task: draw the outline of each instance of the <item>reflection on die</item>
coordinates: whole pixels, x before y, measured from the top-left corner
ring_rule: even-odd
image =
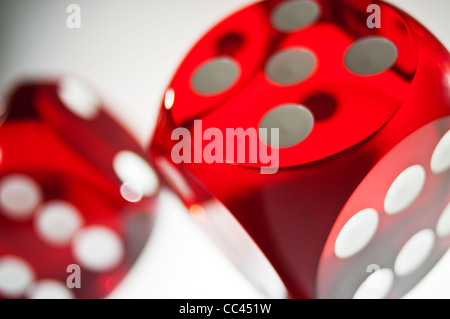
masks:
[[[293,298],[397,298],[404,295],[423,279],[450,247],[449,214],[450,188],[450,56],[446,49],[422,26],[402,11],[380,1],[358,0],[276,0],[260,2],[235,13],[210,30],[190,51],[175,74],[164,99],[149,156],[164,181],[176,191],[199,222],[205,224],[228,243],[236,241],[236,231],[250,235],[241,245],[262,252],[278,274]],[[183,142],[195,152],[198,120],[202,120],[201,135],[218,129],[225,137],[227,129],[279,129],[279,139],[258,135],[256,140],[249,134],[243,138],[248,159],[252,150],[268,147],[279,152],[279,170],[274,174],[260,174],[261,162],[237,161],[238,142],[231,146],[231,156],[226,152],[229,141],[219,141],[214,147],[221,160],[215,162],[174,160],[173,151],[181,141],[171,134],[178,128],[186,128],[192,138]],[[381,28],[369,28],[367,7],[378,4],[382,20]],[[215,217],[219,206],[236,221],[232,227]],[[252,280],[262,286],[267,278],[254,268]],[[242,266],[251,263],[240,254],[237,262]],[[203,152],[213,138],[209,135],[203,141]],[[371,286],[372,278],[373,274],[381,284]]]
[[[158,182],[156,176],[144,159],[144,152],[126,131],[104,111],[102,103],[94,91],[82,81],[73,77],[65,77],[58,81],[46,81],[20,84],[6,99],[2,109],[0,129],[0,298],[103,298],[121,281],[137,258],[148,238],[152,227]]]

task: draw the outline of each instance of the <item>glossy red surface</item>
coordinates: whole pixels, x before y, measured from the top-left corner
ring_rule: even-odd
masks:
[[[188,206],[202,204],[213,198],[223,203],[255,241],[279,274],[292,297],[299,298],[334,297],[352,297],[364,278],[367,265],[379,262],[382,267],[391,267],[396,253],[410,234],[402,225],[411,224],[413,230],[431,226],[437,215],[425,217],[429,208],[437,211],[449,198],[449,171],[430,173],[430,156],[437,143],[450,127],[447,117],[450,113],[450,56],[446,49],[422,26],[402,11],[379,1],[353,0],[316,0],[320,13],[317,20],[293,32],[280,32],[271,24],[273,14],[285,1],[265,1],[243,9],[218,24],[197,43],[182,62],[169,87],[172,99],[163,103],[149,155],[162,177],[180,196]],[[264,115],[273,108],[286,103],[299,103],[314,115],[314,127],[306,139],[291,147],[279,149],[280,170],[274,175],[260,175],[261,163],[228,164],[234,159],[225,157],[225,163],[172,163],[171,148],[179,141],[170,140],[174,128],[186,127],[194,137],[193,120],[202,120],[203,131],[209,128],[257,128]],[[418,160],[432,177],[425,186],[426,193],[408,213],[400,214],[390,219],[383,217],[372,248],[351,259],[339,262],[333,252],[334,241],[342,225],[362,207],[377,207],[379,216],[384,216],[382,202],[393,178]],[[396,62],[386,70],[370,75],[360,75],[350,71],[344,60],[349,49],[355,42],[374,35],[393,42],[397,50]],[[298,84],[284,85],[273,83],[267,75],[265,66],[270,57],[284,48],[300,48],[313,54],[316,61],[312,72]],[[202,94],[192,85],[194,75],[207,62],[224,56],[239,65],[238,78],[227,88],[214,94]],[[429,262],[413,275],[396,282],[390,297],[400,297],[421,279],[448,245],[448,240],[440,242]],[[367,28],[367,7],[374,3],[381,7],[382,28]],[[359,268],[348,284],[354,267]],[[420,216],[411,220],[408,214]],[[266,145],[259,140],[259,147]]]
[[[127,132],[99,107],[93,119],[85,119],[70,111],[59,97],[59,82],[48,81],[21,85],[11,93],[0,126],[0,275],[0,298],[47,297],[101,298],[107,296],[123,278],[137,258],[150,233],[153,218],[154,198],[152,194],[134,202],[127,201],[121,192],[122,181],[116,174],[113,164],[114,157],[119,151],[127,150],[142,157],[144,153]],[[32,281],[28,285],[11,290],[5,281],[5,259],[18,258],[30,268],[33,275]],[[65,289],[67,279],[73,271],[67,272],[67,267],[72,264],[80,265],[81,272],[81,288]],[[38,290],[39,284],[48,280],[56,281],[60,288],[55,290]],[[67,213],[67,207],[71,207],[78,219],[64,219]],[[12,186],[11,181],[25,180],[25,185],[18,189]],[[29,203],[26,214],[18,215],[17,210],[24,211],[21,202]],[[30,183],[35,185],[34,192],[26,193]],[[64,205],[53,209],[53,216],[48,208],[56,204]],[[95,260],[97,254],[107,264],[101,264],[102,260]],[[22,272],[17,279],[16,283],[23,279]],[[83,232],[90,232],[90,236],[83,236]]]

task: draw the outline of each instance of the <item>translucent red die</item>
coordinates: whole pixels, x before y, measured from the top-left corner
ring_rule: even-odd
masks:
[[[292,298],[397,298],[407,293],[428,273],[450,247],[449,187],[450,183],[450,57],[448,51],[420,24],[402,11],[383,2],[363,0],[293,0],[260,2],[235,13],[217,25],[194,46],[176,72],[164,99],[149,156],[162,177],[180,196],[197,219],[227,240],[229,249],[253,281],[263,286],[267,279],[251,259],[256,243],[281,278]],[[172,157],[182,138],[173,132],[178,128],[185,128],[191,137],[183,142],[191,148],[193,158],[198,139],[203,141],[200,151],[209,147],[214,138],[202,135],[210,129],[218,129],[225,137],[227,129],[279,129],[278,144],[268,136],[244,136],[247,161],[236,161],[237,143],[230,148],[236,152],[230,156],[225,150],[229,141],[224,140],[217,161],[181,161]],[[249,161],[251,151],[265,147],[279,152],[279,171],[261,175],[262,161]],[[250,237],[237,242],[237,230],[243,228]],[[379,12],[380,29],[372,25],[372,12]],[[375,276],[380,284],[370,285]]]
[[[0,131],[0,298],[103,298],[113,290],[130,269],[147,240],[153,223],[154,196],[158,186],[156,176],[144,160],[144,152],[126,131],[105,112],[101,100],[85,83],[74,77],[65,77],[58,81],[24,83],[14,89],[5,101],[1,114]]]

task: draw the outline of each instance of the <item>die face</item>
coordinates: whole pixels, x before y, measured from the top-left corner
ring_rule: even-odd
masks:
[[[175,93],[170,115],[175,125],[188,127],[190,121],[201,117],[205,131],[208,127],[221,128],[224,132],[227,127],[239,128],[260,127],[270,112],[286,104],[296,104],[306,106],[314,119],[309,123],[315,127],[304,136],[296,137],[287,124],[280,131],[280,143],[294,135],[293,143],[295,147],[280,148],[280,167],[290,167],[316,161],[334,155],[366,139],[388,122],[408,96],[416,69],[417,49],[410,28],[403,17],[389,6],[381,3],[385,24],[396,26],[388,29],[369,29],[366,24],[368,1],[361,3],[344,1],[337,6],[334,1],[298,1],[291,4],[276,1],[263,3],[246,8],[222,22],[200,40],[188,55],[177,72],[170,87]],[[288,31],[281,31],[274,20],[299,18],[288,14],[290,5],[298,5],[299,15],[306,10],[302,7],[310,5],[316,8],[309,13],[311,22]],[[232,42],[233,49],[223,49],[223,42]],[[249,166],[260,167],[261,163],[245,163]],[[265,146],[262,140],[259,147]],[[234,159],[225,157],[228,162]]]
[[[423,188],[417,186],[406,191],[423,196],[419,206],[408,206],[418,217],[411,222],[417,232],[432,229],[418,236],[434,247],[428,262],[418,267],[416,273],[398,279],[393,264],[403,245],[415,235],[406,231],[379,262],[385,268],[381,273],[393,284],[383,297],[400,297],[423,277],[442,253],[442,249],[435,246],[436,227],[431,224],[437,216],[426,218],[426,205],[440,211],[448,198],[448,174],[436,175],[431,166],[431,152],[450,127],[446,118],[450,113],[448,86],[450,58],[446,49],[422,26],[402,11],[379,1],[266,1],[248,7],[226,19],[205,35],[189,53],[175,75],[164,100],[149,155],[163,178],[176,191],[189,207],[215,200],[221,202],[251,236],[276,270],[293,297],[353,297],[367,272],[367,262],[346,291],[340,279],[353,274],[343,269],[352,263],[359,268],[365,260],[352,256],[341,260],[334,251],[334,244],[343,225],[359,212],[365,209],[362,219],[370,222],[375,240],[370,236],[364,240],[377,243],[375,250],[383,254],[383,235],[392,240],[403,223],[409,224],[407,214],[391,214],[412,203],[395,201],[395,191],[387,196],[388,189],[395,177],[411,166],[412,174],[426,179]],[[191,133],[190,143],[195,147],[195,120],[202,120],[203,132],[210,128],[217,128],[224,133],[227,128],[280,128],[279,171],[272,175],[259,174],[262,163],[238,163],[224,152],[223,163],[175,163],[171,153],[178,142],[170,139],[172,132],[179,127],[187,128]],[[367,27],[367,7],[376,3],[381,9],[382,27],[371,29]],[[377,184],[377,203],[363,203]],[[258,149],[271,142],[259,136]],[[445,167],[445,161],[435,160],[434,167]],[[447,149],[441,148],[442,157],[450,157]],[[388,204],[386,213],[383,205],[386,195]],[[368,248],[364,253],[379,256]],[[384,176],[377,179],[374,171]],[[445,245],[445,239],[436,245]],[[417,143],[416,148],[407,143]]]
[[[432,122],[414,132],[389,152],[373,168],[354,191],[339,215],[330,233],[321,256],[318,275],[318,295],[326,298],[353,297],[400,298],[417,285],[432,269],[449,248],[450,238],[447,230],[449,225],[445,218],[445,210],[450,201],[449,172],[450,155],[441,151],[448,138],[448,129],[450,125],[450,116]],[[361,284],[371,273],[377,279],[376,270],[389,274],[387,279],[378,278],[380,285],[372,287]],[[439,170],[433,163],[438,161],[442,164]],[[375,265],[380,268],[367,270],[370,265]]]
[[[71,87],[62,95],[62,88],[68,84],[62,81],[26,84],[19,87],[12,93],[8,101],[5,119],[0,127],[0,298],[101,298],[107,296],[123,278],[132,266],[150,235],[153,219],[157,181],[150,168],[143,164],[143,152],[126,131],[105,113],[99,100],[91,98],[83,89]],[[145,183],[136,177],[136,170],[148,179]],[[88,111],[87,104],[96,105],[96,111]],[[73,111],[76,104],[86,106]]]

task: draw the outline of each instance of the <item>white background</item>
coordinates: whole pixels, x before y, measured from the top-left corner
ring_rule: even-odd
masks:
[[[240,0],[68,0],[1,0],[0,9],[0,95],[14,83],[23,78],[70,74],[79,75],[93,85],[106,102],[112,114],[121,122],[129,128],[142,145],[148,142],[152,132],[158,109],[166,87],[182,58],[201,35],[231,13],[254,1]],[[259,298],[263,296],[251,286],[193,221],[178,200],[168,192],[162,193],[156,228],[140,259],[122,284],[111,296],[120,298]],[[450,0],[390,0],[389,2],[398,6],[420,21],[450,49]],[[428,289],[417,292],[416,297],[450,297],[450,273],[445,269],[450,269],[450,257],[439,274],[431,278],[424,284]],[[82,27],[78,30],[69,30],[65,23],[67,17],[66,8],[71,3],[80,4],[82,12]]]

